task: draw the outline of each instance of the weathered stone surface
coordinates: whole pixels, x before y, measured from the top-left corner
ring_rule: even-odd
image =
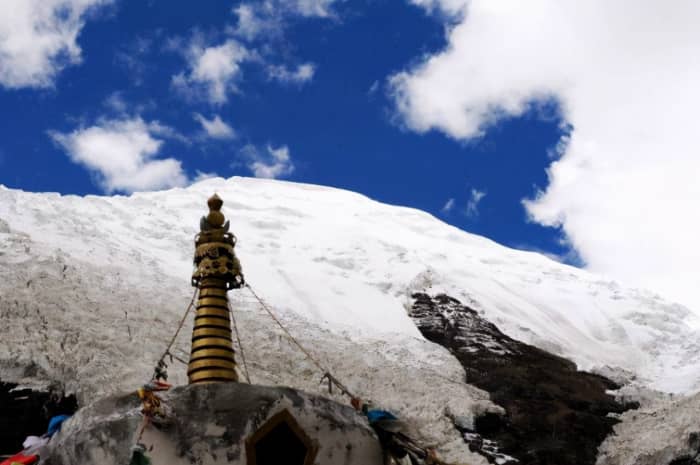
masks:
[[[378,465],[382,463],[381,449],[374,433],[365,420],[352,409],[327,399],[288,388],[270,387],[233,383],[194,385],[176,388],[162,396],[167,413],[167,423],[147,427],[140,442],[146,446],[153,465],[184,465],[247,464],[245,441],[272,417],[286,409],[317,449],[314,465]],[[81,410],[66,423],[43,456],[45,465],[73,465],[78,464],[127,465],[142,420],[139,399],[133,394],[102,399]]]
[[[700,465],[700,393],[690,396],[676,399],[662,398],[635,411],[625,412],[621,417],[622,422],[616,425],[613,434],[609,436],[601,446],[597,465]]]
[[[416,292],[410,314],[425,337],[447,348],[460,360],[466,371],[467,382],[491,393],[491,400],[505,409],[506,413],[503,417],[489,413],[476,420],[470,431],[464,425],[460,427],[473,449],[482,453],[494,463],[504,463],[498,454],[504,453],[518,459],[522,464],[543,465],[590,465],[595,463],[598,447],[618,421],[607,414],[623,412],[628,406],[619,403],[606,391],[619,387],[605,377],[579,371],[573,362],[508,337],[474,310],[445,295],[432,296]],[[488,442],[469,433],[475,433],[496,443]],[[489,444],[488,450],[481,444]]]

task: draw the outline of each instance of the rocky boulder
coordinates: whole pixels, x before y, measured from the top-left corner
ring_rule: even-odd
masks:
[[[505,416],[488,413],[478,418],[472,425],[456,423],[473,449],[485,456],[493,463],[506,463],[513,457],[522,464],[541,465],[591,465],[595,463],[599,444],[609,435],[618,420],[609,414],[618,414],[635,405],[623,405],[607,392],[620,386],[601,376],[579,371],[573,362],[509,337],[475,310],[444,294],[433,296],[416,292],[410,314],[425,337],[449,349],[462,364],[466,372],[466,381],[490,393],[492,401],[505,409]]]
[[[700,465],[700,393],[688,397],[674,398],[670,397],[660,398],[637,410],[626,412],[621,416],[622,422],[615,426],[614,433],[607,438],[601,447],[597,465]]]

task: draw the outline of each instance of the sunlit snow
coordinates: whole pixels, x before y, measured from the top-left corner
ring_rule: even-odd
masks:
[[[695,391],[700,385],[700,348],[697,341],[697,317],[686,308],[647,291],[628,288],[606,278],[555,262],[539,254],[510,249],[453,227],[424,212],[415,209],[385,205],[355,193],[326,187],[238,177],[209,179],[183,189],[110,197],[83,197],[27,193],[0,187],[0,267],[7,269],[32,260],[60,257],[67,265],[82,264],[105,274],[98,280],[103,292],[110,292],[110,286],[131,290],[141,298],[155,288],[172,290],[171,315],[162,320],[174,321],[186,303],[193,250],[192,240],[201,216],[206,213],[206,198],[216,191],[224,200],[224,210],[239,241],[236,249],[249,283],[285,318],[313,323],[324,330],[358,341],[368,338],[389,341],[422,338],[406,313],[411,291],[446,292],[478,310],[510,336],[573,359],[582,369],[621,368],[636,374],[640,383],[662,390],[680,392]],[[15,246],[25,232],[30,250],[25,254]],[[250,307],[250,298],[243,290],[234,297]],[[95,296],[94,313],[99,315],[100,299]],[[149,317],[148,302],[142,302]]]

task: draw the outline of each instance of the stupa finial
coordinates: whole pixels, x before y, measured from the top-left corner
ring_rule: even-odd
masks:
[[[231,334],[230,309],[227,294],[227,290],[239,288],[244,284],[240,263],[234,253],[236,238],[229,230],[229,224],[221,211],[223,200],[215,194],[208,199],[209,214],[200,219],[200,232],[195,238],[195,255],[194,260],[195,270],[192,277],[192,284],[199,288],[199,294],[192,338],[192,347],[188,371],[189,384],[211,382],[238,381]]]
[[[225,221],[225,217],[221,211],[223,204],[223,200],[215,193],[208,199],[207,204],[209,208],[209,212],[207,216],[203,216],[200,221],[200,229],[202,232],[215,230],[218,229],[223,228],[224,232],[228,232],[229,226],[229,222]]]

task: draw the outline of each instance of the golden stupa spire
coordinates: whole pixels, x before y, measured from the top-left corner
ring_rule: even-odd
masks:
[[[229,223],[221,212],[223,201],[215,194],[208,199],[209,215],[200,219],[200,232],[195,238],[196,250],[194,260],[195,269],[192,279],[192,285],[198,287],[199,291],[192,340],[192,346],[188,370],[189,384],[197,383],[238,381],[232,341],[230,310],[227,294],[227,290],[239,288],[244,284],[240,264],[234,253],[236,238],[229,230]]]

